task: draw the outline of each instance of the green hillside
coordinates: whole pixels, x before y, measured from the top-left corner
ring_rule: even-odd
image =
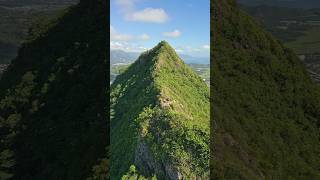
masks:
[[[46,22],[42,29],[37,29],[28,40],[20,49],[17,58],[15,58],[2,78],[0,84],[0,179],[85,179],[91,175],[93,166],[98,163],[100,158],[106,155],[106,148],[108,141],[108,126],[104,107],[107,99],[105,93],[108,81],[105,53],[106,49],[106,2],[101,0],[82,0],[79,5],[72,7],[54,21]]]
[[[213,114],[212,129],[213,133],[212,160],[212,178],[217,179],[320,179],[320,174],[319,164],[320,160],[320,129],[320,88],[312,82],[305,68],[296,55],[255,23],[253,19],[238,8],[234,0],[219,0],[212,4],[212,21],[212,63],[212,80]]]
[[[13,58],[15,58],[20,45],[24,42],[27,37],[28,33],[28,29],[31,27],[35,27],[38,23],[47,19],[50,19],[59,14],[67,7],[76,4],[77,0],[26,0],[0,0],[0,64],[9,64]]]
[[[135,166],[138,172],[146,177],[150,177],[154,175],[159,179],[175,179],[182,177],[189,179],[194,177],[205,179],[209,178],[209,89],[203,80],[189,67],[180,59],[172,47],[166,42],[162,41],[157,46],[141,55],[136,62],[131,65],[127,70],[118,76],[112,85],[111,90],[111,144],[110,148],[111,160],[111,168],[110,173],[112,179],[119,179]]]

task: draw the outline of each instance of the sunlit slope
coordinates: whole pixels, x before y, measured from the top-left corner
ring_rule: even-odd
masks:
[[[130,165],[135,165],[141,174],[148,177],[155,175],[159,178],[176,179],[179,177],[192,178],[190,177],[209,178],[209,91],[207,86],[203,80],[189,67],[179,58],[173,48],[166,42],[162,41],[157,46],[141,55],[125,72],[118,76],[112,85],[111,103],[112,107],[111,130],[111,178],[119,178],[129,169]]]

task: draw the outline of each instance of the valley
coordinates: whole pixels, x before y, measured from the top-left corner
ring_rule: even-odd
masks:
[[[76,4],[79,0],[56,0],[52,1],[40,0],[1,0],[0,3],[0,64],[9,64],[11,61],[17,54],[18,49],[23,41],[27,38],[28,34],[28,29],[32,27],[38,25],[39,21],[43,21],[54,17],[60,13],[64,9],[69,6]]]
[[[314,81],[319,82],[318,77],[320,76],[319,72],[320,72],[320,55],[320,9],[316,6],[312,9],[294,8],[278,6],[262,5],[258,5],[256,6],[243,6],[242,8],[256,19],[263,26],[277,38],[283,42],[286,46],[294,50],[299,57],[302,62],[306,65],[310,74]]]

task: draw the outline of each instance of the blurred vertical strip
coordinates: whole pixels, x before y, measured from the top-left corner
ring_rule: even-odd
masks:
[[[213,80],[214,71],[216,58],[215,54],[213,52],[214,47],[215,49],[216,41],[217,27],[218,7],[218,0],[211,0],[210,5],[210,125],[210,133],[210,179],[212,179],[213,175],[212,176],[214,165],[214,160],[213,162],[214,154],[214,134],[216,127],[216,121],[214,117],[214,89],[213,87],[215,83]]]

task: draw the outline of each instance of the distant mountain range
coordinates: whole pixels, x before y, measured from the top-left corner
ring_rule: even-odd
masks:
[[[125,64],[134,62],[137,58],[139,55],[139,53],[131,52],[126,52],[122,50],[110,50],[110,64],[125,63]]]
[[[304,8],[319,8],[320,6],[320,1],[318,0],[238,0],[237,2],[241,4],[248,5],[252,5],[252,6],[264,4],[265,5],[280,6],[285,7]]]
[[[110,64],[125,63],[131,63],[135,61],[138,57],[140,53],[134,52],[128,52],[121,50],[110,50]],[[200,57],[194,57],[189,55],[183,54],[179,54],[182,59],[183,59],[185,63],[190,64],[209,64],[210,60],[210,58]]]

